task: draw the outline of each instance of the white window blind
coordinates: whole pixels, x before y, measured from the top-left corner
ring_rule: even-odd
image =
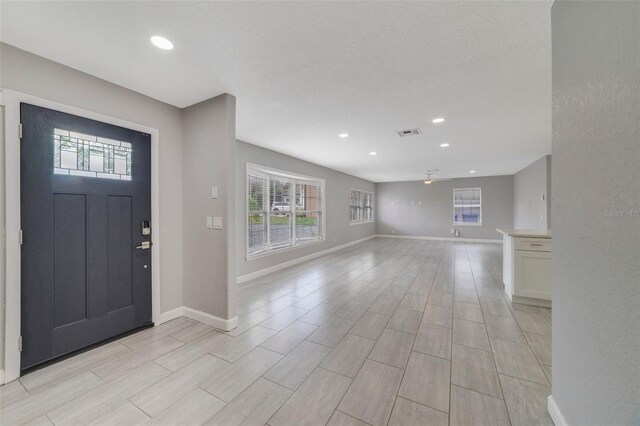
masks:
[[[351,194],[350,217],[350,222],[361,222],[362,218],[362,208],[361,204],[362,196],[362,192],[355,190],[351,190]]]
[[[374,220],[374,194],[369,192],[364,192],[363,213],[363,221],[369,222]]]
[[[260,254],[288,247],[324,240],[324,208],[323,204],[324,188],[324,180],[301,176],[297,176],[291,173],[271,169],[261,166],[247,165],[247,252],[249,256]]]
[[[350,221],[352,224],[359,223],[370,222],[374,220],[374,193],[351,189],[350,208]]]
[[[480,188],[458,188],[453,190],[453,224],[465,224],[482,225],[482,213],[481,190]]]

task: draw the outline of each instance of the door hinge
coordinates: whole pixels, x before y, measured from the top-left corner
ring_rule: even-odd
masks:
[[[23,127],[22,123],[19,123],[19,138],[22,139],[23,135]]]
[[[20,352],[22,351],[23,347],[23,343],[22,343],[23,341],[22,336],[19,336],[18,341],[18,347]]]
[[[23,233],[22,228],[19,232],[19,242],[21,246],[23,243]]]

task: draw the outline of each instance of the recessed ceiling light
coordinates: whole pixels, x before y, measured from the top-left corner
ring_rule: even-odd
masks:
[[[164,50],[170,50],[174,48],[173,43],[169,40],[163,37],[159,36],[151,36],[150,41],[157,47]]]
[[[424,184],[430,184],[433,182],[430,180],[426,180],[425,179]]]
[[[444,122],[445,120],[445,118],[439,117],[434,119],[431,121],[435,124],[439,124]]]
[[[371,151],[373,152],[369,152],[369,155],[373,156],[377,155],[377,152]]]
[[[473,173],[472,174],[477,172],[474,170],[470,170],[469,173]]]
[[[347,133],[340,133],[338,136],[341,138],[345,138],[349,137],[349,134]]]
[[[441,146],[439,147],[441,147],[445,148],[450,146],[450,144],[448,143],[443,143],[439,145]]]

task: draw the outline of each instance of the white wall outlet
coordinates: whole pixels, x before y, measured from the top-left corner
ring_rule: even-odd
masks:
[[[218,187],[216,186],[212,186],[211,191],[211,198],[213,199],[217,199],[218,197]]]
[[[206,229],[212,229],[213,227],[213,218],[211,216],[207,216],[206,219]]]
[[[222,229],[222,217],[213,217],[213,229]]]
[[[455,230],[456,232],[455,228],[450,228],[450,234],[455,234]]]
[[[396,232],[392,229],[391,232],[393,234]]]

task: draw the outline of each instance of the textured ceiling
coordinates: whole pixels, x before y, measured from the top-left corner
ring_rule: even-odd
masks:
[[[551,150],[551,59],[550,2],[41,2],[2,2],[2,41],[182,108],[227,91],[237,97],[237,137],[245,141],[375,181],[421,180],[426,169],[441,169],[440,177],[464,177],[473,168],[477,176],[514,173]],[[150,35],[160,34],[175,42],[174,51],[162,51],[149,44]],[[420,127],[423,135],[399,138],[395,130]],[[442,115],[448,120],[436,127],[430,119]],[[337,137],[342,131],[351,134],[346,140]],[[452,144],[447,150],[438,147],[443,141]]]

